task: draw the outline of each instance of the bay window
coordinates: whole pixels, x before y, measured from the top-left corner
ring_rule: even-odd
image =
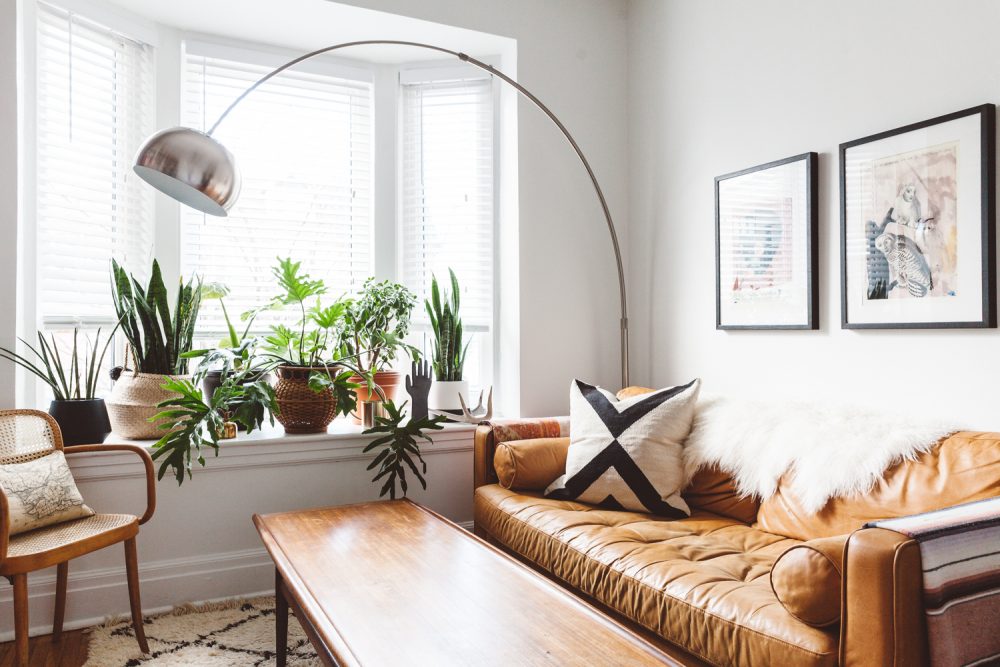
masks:
[[[93,21],[82,8],[99,6],[99,0],[67,0],[74,12],[54,4],[24,0],[32,7],[26,73],[32,94],[25,113],[27,132],[23,264],[28,267],[21,295],[25,316],[21,334],[114,325],[108,269],[112,256],[142,280],[154,256],[160,260],[169,285],[191,275],[227,286],[226,309],[232,319],[276,294],[271,269],[280,255],[302,262],[304,270],[328,284],[328,301],[354,293],[368,276],[402,282],[418,296],[411,342],[428,355],[433,348],[423,304],[434,275],[444,287],[453,268],[461,285],[462,313],[469,349],[464,375],[476,393],[494,382],[497,209],[496,177],[497,93],[493,80],[470,66],[387,65],[323,56],[286,71],[250,95],[214,133],[235,154],[243,176],[242,195],[225,219],[160,201],[130,170],[140,142],[155,129],[178,123],[205,131],[243,89],[298,52],[225,38],[190,34],[146,22],[140,36],[129,32],[142,21],[116,21],[126,10],[109,8]],[[215,345],[226,331],[218,301],[205,301],[196,331],[200,345]],[[257,320],[257,333],[282,319],[279,313],[267,313]],[[25,384],[27,402],[41,403],[42,393]],[[388,214],[396,224],[378,224]]]

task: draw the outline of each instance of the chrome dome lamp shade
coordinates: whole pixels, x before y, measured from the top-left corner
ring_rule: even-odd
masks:
[[[157,132],[148,139],[138,151],[133,168],[137,175],[156,189],[184,204],[209,215],[225,217],[240,193],[241,181],[240,172],[230,151],[208,134],[186,127],[174,127]]]

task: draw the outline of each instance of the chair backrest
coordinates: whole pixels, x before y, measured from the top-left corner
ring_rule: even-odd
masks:
[[[60,429],[54,419],[45,412],[24,409],[0,411],[0,464],[22,463],[46,456],[54,451],[63,450],[63,443]]]

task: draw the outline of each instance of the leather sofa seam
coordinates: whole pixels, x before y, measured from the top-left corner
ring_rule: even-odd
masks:
[[[686,601],[668,594],[664,591],[658,591],[647,584],[623,573],[612,570],[618,576],[626,578],[646,589],[659,595],[666,595],[671,599],[688,608],[705,614],[739,631],[744,631],[788,647],[788,648],[819,657],[825,657],[836,654],[834,652],[818,652],[793,644],[782,639],[771,636],[721,617],[709,611],[691,604]],[[510,513],[504,511],[498,505],[493,505],[494,509],[501,512],[506,516],[524,526],[541,535],[547,540],[554,541],[584,558],[590,558],[586,554],[565,542],[545,533]],[[708,659],[683,646],[683,650],[687,650],[707,660]],[[493,534],[494,538],[500,540],[499,536]],[[533,560],[536,565],[541,565]]]

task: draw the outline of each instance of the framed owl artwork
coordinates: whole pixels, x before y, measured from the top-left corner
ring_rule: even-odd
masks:
[[[716,327],[723,330],[748,329],[818,329],[817,237],[818,217],[817,198],[818,154],[810,152],[720,176],[715,179],[716,231]]]
[[[987,104],[845,143],[840,148],[842,327],[850,329],[881,328],[996,328],[995,235],[995,105]]]

